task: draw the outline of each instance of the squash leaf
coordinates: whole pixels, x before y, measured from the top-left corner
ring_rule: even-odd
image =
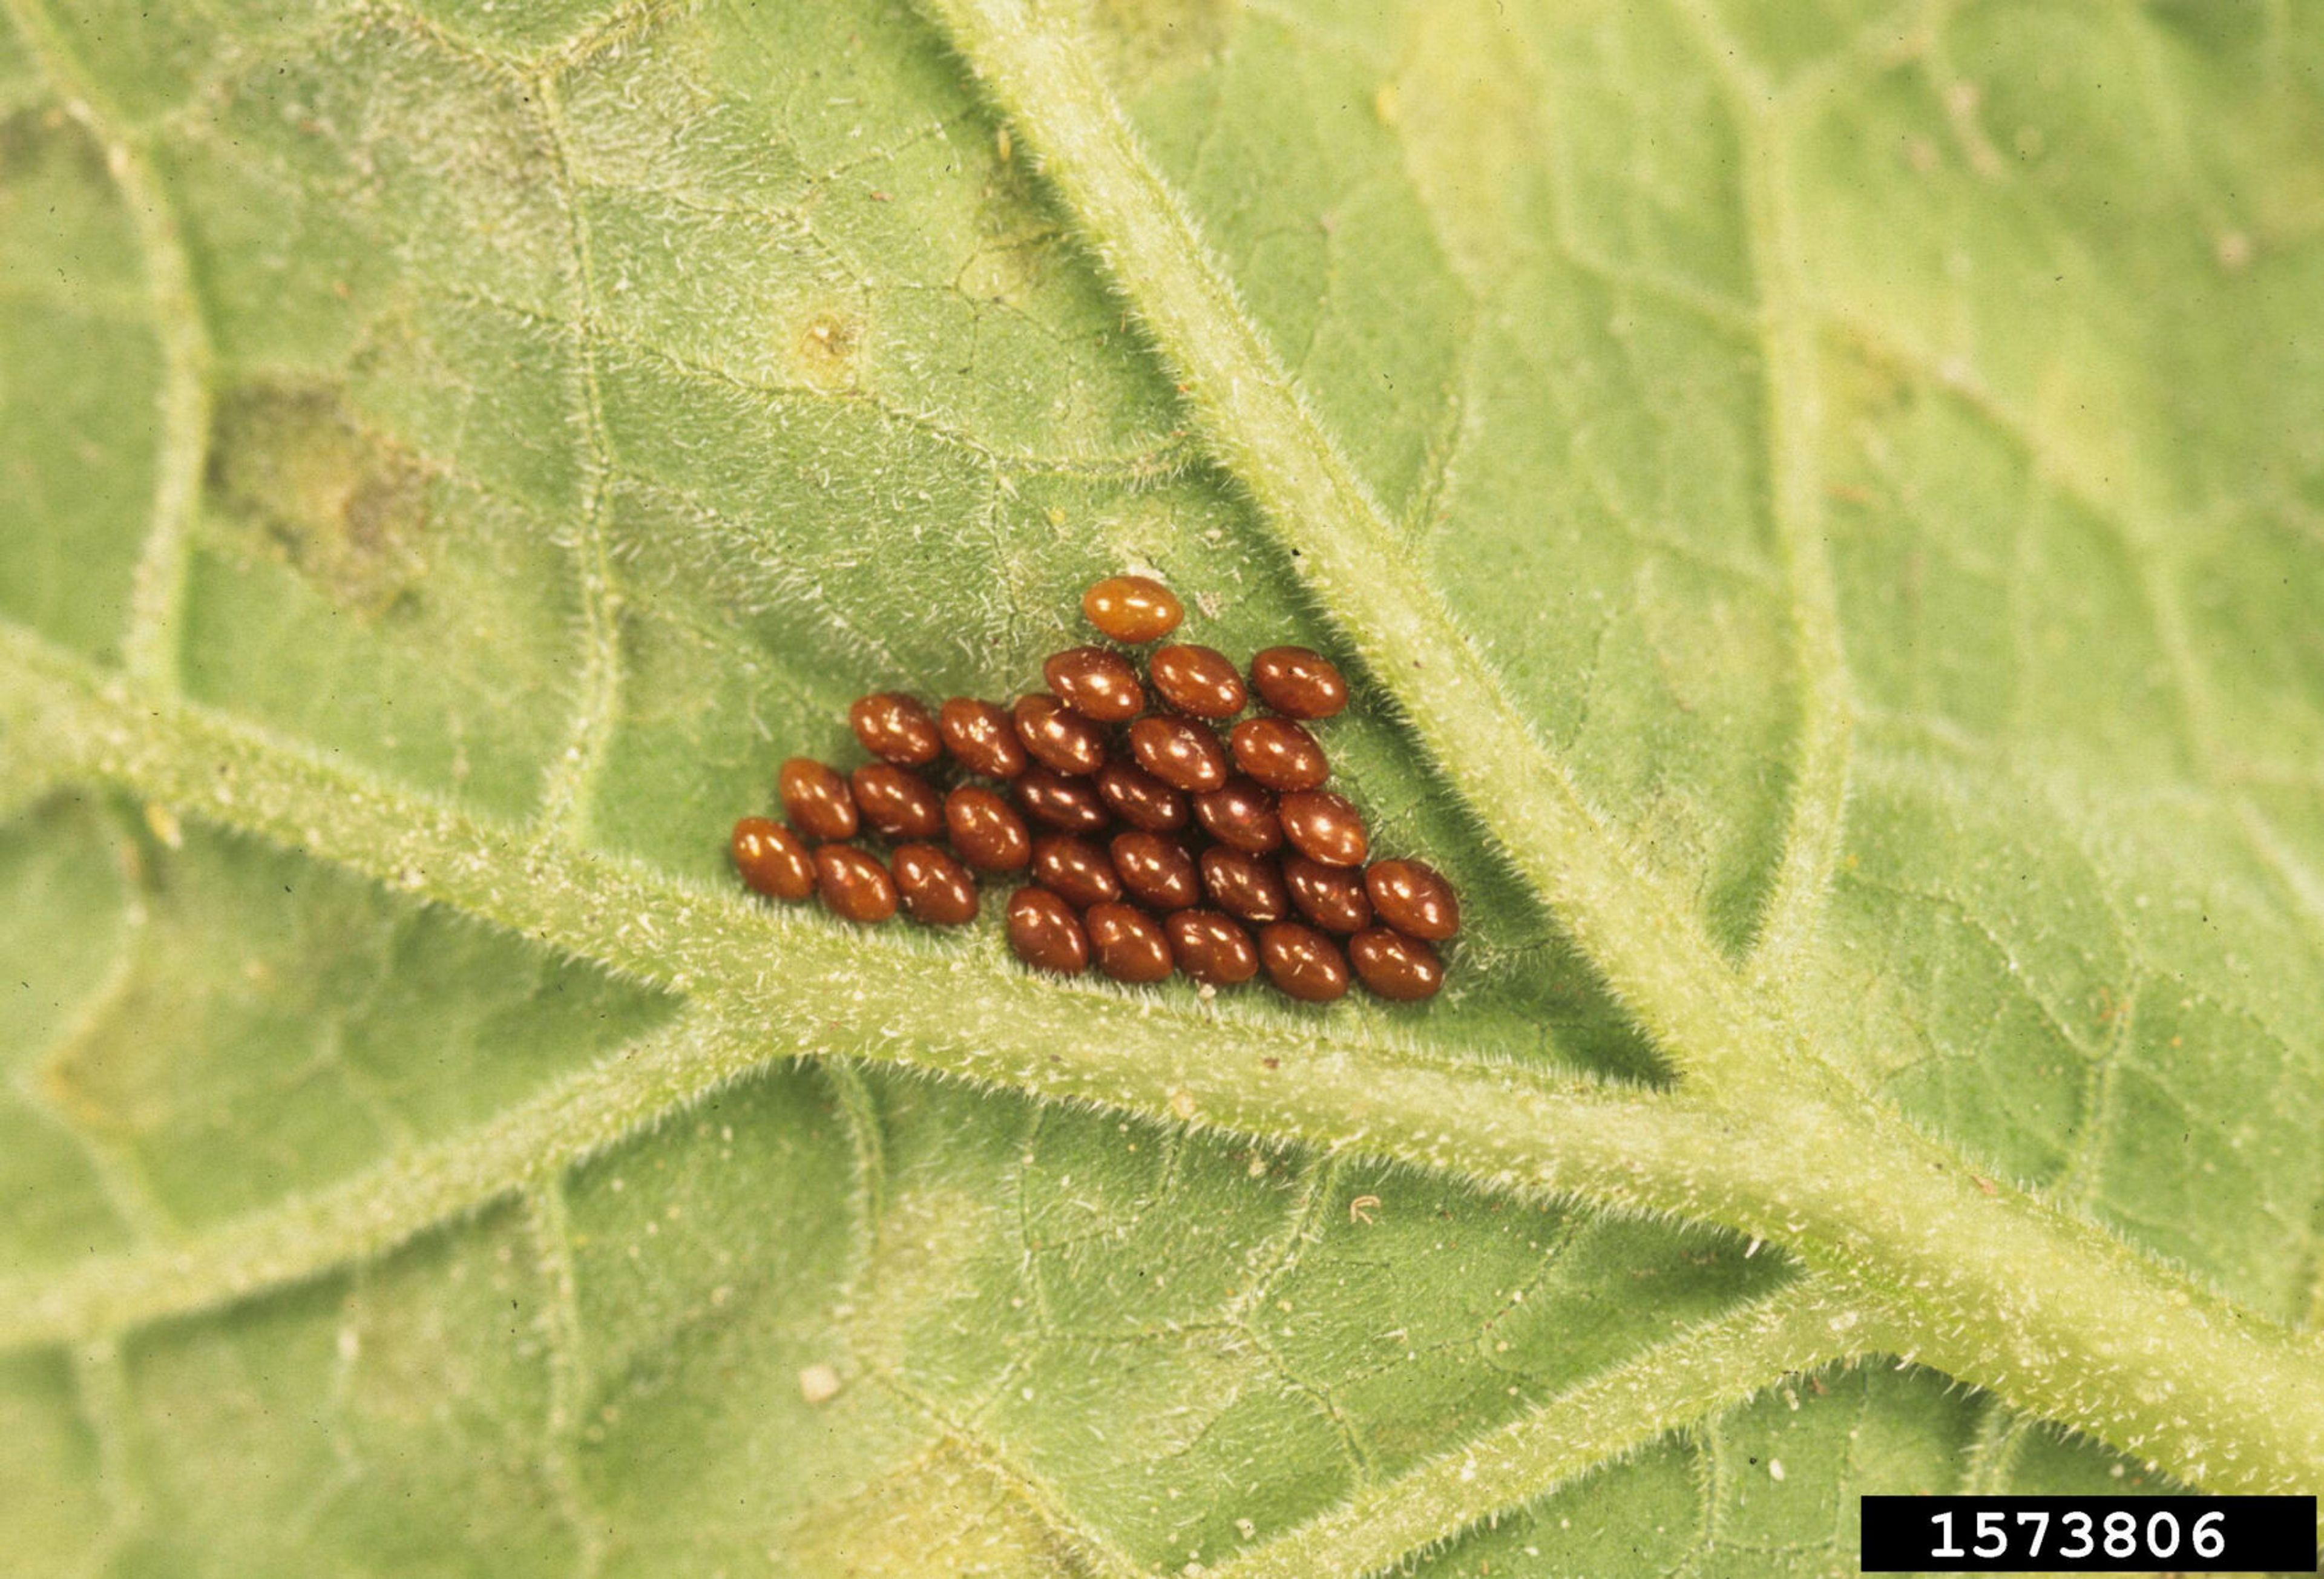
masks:
[[[2324,1454],[2324,29],[2295,6],[1741,0],[862,0],[5,4],[0,79],[0,1543],[32,1574],[1728,1574],[1851,1573],[1860,1491],[2316,1489]],[[844,706],[865,689],[1007,697],[1078,633],[1078,589],[1128,565],[1187,594],[1192,637],[1235,653],[1296,640],[1339,657],[1356,686],[1326,744],[1382,848],[1438,863],[1467,911],[1444,994],[1422,1008],[1033,978],[985,920],[948,937],[745,903],[723,843],[792,753],[852,761]]]

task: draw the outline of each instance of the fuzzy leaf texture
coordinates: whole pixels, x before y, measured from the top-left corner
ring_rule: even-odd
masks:
[[[1850,1574],[1861,1491],[2320,1489],[2324,1422],[2324,16],[2301,5],[1840,0],[5,0],[0,65],[0,1549],[23,1574],[1737,1575]],[[1080,587],[1134,565],[1189,596],[1192,636],[1235,653],[1299,640],[1342,660],[1356,696],[1327,742],[1384,847],[1442,865],[1468,911],[1446,993],[1420,1009],[1034,979],[984,921],[955,937],[746,903],[723,842],[794,752],[852,761],[844,704],[863,689],[1007,697],[1074,639]]]

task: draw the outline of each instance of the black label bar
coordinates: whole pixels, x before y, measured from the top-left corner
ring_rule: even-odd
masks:
[[[1860,1566],[1867,1573],[1905,1572],[2015,1573],[2043,1572],[2307,1573],[2318,1567],[2318,1501],[2315,1496],[1866,1496],[1861,1498]]]

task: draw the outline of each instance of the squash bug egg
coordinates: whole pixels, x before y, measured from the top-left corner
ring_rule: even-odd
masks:
[[[1258,972],[1259,958],[1249,935],[1241,926],[1219,912],[1191,909],[1172,913],[1164,922],[1178,966],[1191,979],[1204,985],[1222,986],[1236,985],[1250,981]]]
[[[1111,862],[1124,889],[1141,904],[1166,912],[1196,905],[1202,893],[1195,862],[1182,844],[1170,836],[1133,829],[1115,836],[1111,845]]]
[[[1155,641],[1173,632],[1184,619],[1185,609],[1177,597],[1162,583],[1140,575],[1120,575],[1099,581],[1084,592],[1082,609],[1091,624],[1112,640],[1134,646]]]
[[[1030,854],[1030,837],[1022,817],[995,792],[981,786],[962,784],[952,790],[945,801],[945,827],[954,849],[973,867],[988,872],[1018,870],[1026,865]]]
[[[1304,647],[1282,646],[1265,650],[1251,660],[1251,684],[1267,706],[1286,716],[1302,719],[1317,719],[1336,716],[1346,706],[1347,684],[1338,669],[1321,655]]]
[[[1128,983],[1150,983],[1166,979],[1176,967],[1168,938],[1162,925],[1135,907],[1119,902],[1103,902],[1092,907],[1084,919],[1088,940],[1101,971],[1112,979]]]
[[[928,764],[942,753],[942,741],[937,721],[917,698],[901,693],[885,692],[861,697],[850,708],[849,721],[854,734],[864,749],[884,761],[907,767]]]
[[[828,842],[853,837],[859,826],[857,808],[847,780],[829,766],[808,758],[793,758],[783,762],[779,773],[779,794],[792,823],[809,836]]]
[[[866,853],[846,845],[828,844],[818,847],[814,854],[819,894],[825,907],[848,921],[867,925],[885,921],[895,914],[898,904],[897,889],[888,871]]]
[[[1360,815],[1350,801],[1329,790],[1309,790],[1286,794],[1277,805],[1285,836],[1298,852],[1327,865],[1355,866],[1361,864],[1369,852],[1369,837]]]
[[[1321,746],[1301,725],[1285,717],[1262,716],[1244,720],[1233,726],[1228,742],[1237,765],[1243,773],[1268,789],[1280,792],[1315,790],[1329,779],[1328,762]]]
[[[1416,860],[1398,859],[1376,862],[1366,872],[1364,881],[1373,908],[1386,924],[1410,937],[1434,942],[1452,937],[1460,928],[1459,900],[1450,883],[1434,868]]]
[[[1036,760],[1059,772],[1080,776],[1093,773],[1105,762],[1105,734],[1098,723],[1069,708],[1055,696],[1034,692],[1018,699],[1011,710],[1018,737]]]
[[[1120,882],[1104,850],[1084,838],[1067,834],[1045,835],[1034,841],[1031,865],[1032,879],[1042,887],[1061,896],[1078,910],[1120,899]]]
[[[1053,654],[1044,664],[1044,676],[1053,691],[1074,714],[1102,723],[1124,723],[1144,710],[1146,697],[1134,666],[1122,655],[1104,648],[1084,645]]]
[[[1259,956],[1271,982],[1286,994],[1302,1002],[1323,1002],[1343,997],[1349,984],[1350,970],[1336,943],[1322,933],[1296,922],[1277,922],[1262,928],[1259,940]]]
[[[788,901],[805,900],[816,889],[816,870],[807,844],[796,833],[770,818],[749,816],[735,822],[729,845],[733,862],[747,885],[758,893]]]
[[[1243,710],[1248,697],[1240,674],[1224,655],[1204,645],[1176,644],[1158,649],[1148,661],[1148,679],[1154,688],[1172,708],[1193,716],[1212,720],[1228,718]]]
[[[1374,995],[1394,1002],[1413,1002],[1431,997],[1441,988],[1444,975],[1440,959],[1429,945],[1385,928],[1374,928],[1358,933],[1349,943],[1349,957],[1358,977]]]
[[[1162,715],[1150,715],[1139,719],[1130,726],[1129,741],[1139,766],[1155,777],[1177,789],[1199,794],[1222,787],[1228,778],[1228,755],[1225,748],[1207,726],[1189,719]]]
[[[978,892],[966,869],[952,855],[933,845],[914,842],[897,847],[890,862],[903,911],[913,919],[927,925],[959,926],[975,919],[979,907]]]
[[[1035,968],[1060,974],[1080,974],[1089,963],[1090,942],[1082,924],[1065,900],[1046,889],[1028,885],[1014,891],[1007,907],[1006,933],[1011,948]]]
[[[1014,779],[1026,769],[1028,756],[1007,710],[992,702],[966,697],[953,697],[943,703],[938,715],[939,733],[947,750],[971,772],[994,779]]]

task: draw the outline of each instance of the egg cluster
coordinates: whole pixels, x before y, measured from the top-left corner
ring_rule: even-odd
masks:
[[[858,924],[881,923],[898,911],[927,925],[960,926],[980,910],[975,876],[1030,875],[1008,900],[1005,928],[1014,952],[1038,969],[1074,975],[1092,965],[1118,982],[1156,983],[1176,972],[1212,988],[1266,978],[1291,998],[1321,1003],[1343,996],[1352,976],[1380,998],[1408,1002],[1434,996],[1444,977],[1434,946],[1458,931],[1459,900],[1441,873],[1415,859],[1372,860],[1366,824],[1352,803],[1327,788],[1330,763],[1310,725],[1343,710],[1348,688],[1335,666],[1311,650],[1283,645],[1257,653],[1245,671],[1211,647],[1174,642],[1151,649],[1143,668],[1117,646],[1081,645],[1053,654],[1043,666],[1048,689],[1001,704],[955,697],[936,710],[899,692],[866,695],[850,708],[851,728],[875,761],[847,774],[804,757],[782,764],[778,787],[788,824],[746,817],[733,828],[731,856],[747,885],[761,894],[795,902],[816,893],[832,912]],[[1179,599],[1152,578],[1120,575],[1089,587],[1082,609],[1101,633],[1124,647],[1145,647],[1171,634],[1185,617]],[[848,842],[868,832],[888,845],[888,863]],[[1266,710],[1239,719],[1255,695]]]

